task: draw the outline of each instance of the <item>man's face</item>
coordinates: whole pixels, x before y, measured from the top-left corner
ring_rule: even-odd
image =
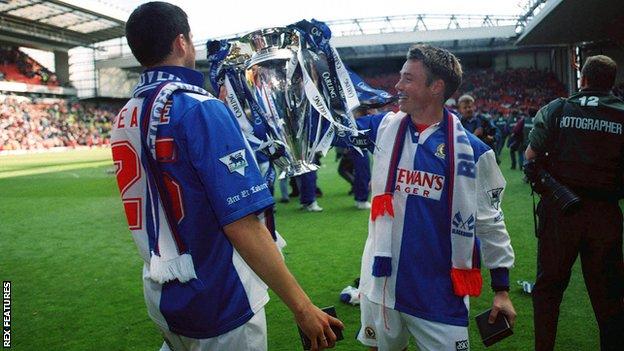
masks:
[[[474,103],[471,101],[461,101],[463,102],[459,103],[458,110],[460,114],[464,117],[469,119],[473,117],[474,115],[475,110]]]
[[[407,60],[404,64],[400,72],[400,78],[395,87],[399,94],[398,104],[401,111],[412,115],[418,111],[423,109],[440,97],[435,97],[431,89],[433,84],[427,86],[427,72],[425,67],[421,61],[411,60]]]
[[[193,69],[195,68],[195,58],[196,54],[194,46],[192,42],[192,33],[189,32],[188,38],[186,38],[186,41],[188,49],[186,53],[185,60],[185,67]]]

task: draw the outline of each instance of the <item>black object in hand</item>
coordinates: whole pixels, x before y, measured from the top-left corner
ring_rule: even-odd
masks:
[[[545,170],[541,162],[534,159],[530,159],[525,162],[523,166],[525,175],[530,182],[533,190],[548,199],[550,199],[556,208],[561,210],[562,213],[566,213],[574,210],[580,205],[580,197],[566,186],[560,183]]]
[[[311,341],[303,332],[299,326],[298,328],[299,333],[304,350],[310,350],[311,346]],[[332,330],[336,336],[336,341],[342,340],[344,339],[342,331],[339,327],[335,326],[331,326]],[[336,312],[334,306],[330,306],[321,309],[322,311],[331,316],[337,318]]]
[[[494,323],[492,325],[487,321],[491,312],[491,309],[488,310],[476,316],[475,318],[481,338],[485,346],[488,347],[501,340],[513,334],[511,327],[504,313],[499,312]]]

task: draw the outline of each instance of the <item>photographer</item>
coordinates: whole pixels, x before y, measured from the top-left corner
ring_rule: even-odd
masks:
[[[624,136],[621,131],[624,120],[624,102],[611,94],[616,75],[616,63],[606,55],[590,56],[582,68],[581,91],[565,99],[557,99],[540,109],[534,119],[534,126],[529,135],[529,145],[526,151],[526,173],[534,188],[542,196],[537,211],[539,218],[537,279],[533,295],[535,340],[536,351],[553,350],[561,300],[569,281],[572,267],[579,252],[585,281],[599,327],[601,350],[621,349],[620,339],[624,332],[624,274],[622,244],[622,213],[617,201],[621,198],[624,151]]]

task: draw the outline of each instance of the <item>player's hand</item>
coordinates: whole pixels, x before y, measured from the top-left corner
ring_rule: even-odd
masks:
[[[500,291],[495,293],[495,296],[493,301],[492,310],[489,316],[488,321],[491,325],[496,319],[498,313],[503,313],[507,318],[509,322],[511,327],[513,327],[517,315],[507,291]]]
[[[336,326],[343,330],[344,327],[341,321],[336,318],[330,316],[311,303],[295,314],[296,321],[304,333],[311,341],[311,351],[316,351],[335,347],[336,336],[331,329],[331,326]]]

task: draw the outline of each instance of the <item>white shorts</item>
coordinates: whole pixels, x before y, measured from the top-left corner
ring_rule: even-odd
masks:
[[[361,326],[357,339],[363,344],[370,347],[377,347],[381,351],[399,351],[404,349],[408,346],[410,334],[414,337],[416,344],[421,351],[469,351],[468,327],[455,326],[426,320],[388,308],[370,301],[362,293],[360,297],[361,319]]]
[[[246,323],[233,330],[221,335],[212,338],[202,339],[196,339],[183,336],[174,333],[168,330],[161,329],[165,341],[159,351],[202,351],[225,350],[258,351],[267,351],[267,334],[265,310],[263,307]]]

